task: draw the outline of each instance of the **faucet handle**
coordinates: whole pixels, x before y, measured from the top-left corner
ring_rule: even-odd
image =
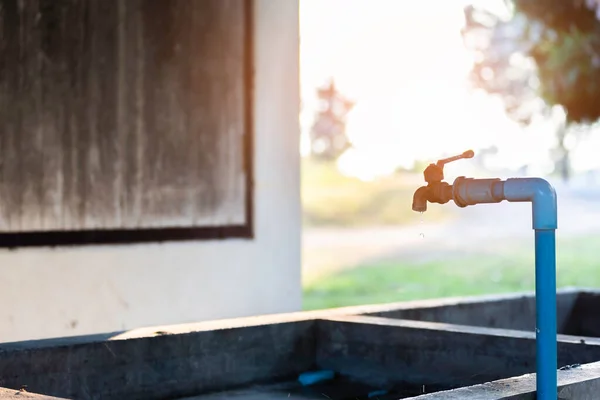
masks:
[[[443,170],[445,164],[458,160],[463,159],[474,158],[474,150],[467,150],[461,154],[451,157],[444,159],[438,160],[436,164],[431,164],[425,169],[424,174],[425,181],[430,184],[440,182],[444,179],[444,175]]]
[[[474,157],[474,151],[472,150],[468,150],[462,153],[462,154],[443,159],[437,161],[436,165],[442,168],[445,164],[462,159],[469,159]]]

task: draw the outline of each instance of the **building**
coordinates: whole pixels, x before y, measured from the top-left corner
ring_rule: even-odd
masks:
[[[116,331],[146,326],[292,311],[301,307],[298,85],[299,44],[297,0],[222,0],[158,2],[95,0],[70,4],[0,0],[0,19],[4,19],[4,34],[0,41],[0,137],[2,163],[0,171],[0,247],[0,303],[0,342]]]

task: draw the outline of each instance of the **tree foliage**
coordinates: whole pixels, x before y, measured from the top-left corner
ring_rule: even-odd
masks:
[[[503,19],[491,13],[468,6],[465,10],[466,23],[463,34],[467,47],[474,51],[475,61],[470,74],[471,82],[475,87],[485,90],[489,94],[501,96],[507,112],[514,120],[527,125],[534,114],[545,111],[545,105],[541,102],[537,92],[537,70],[529,54],[532,46],[537,40],[540,30],[536,24],[532,24],[520,14],[508,19]]]
[[[566,181],[570,177],[569,148],[565,145],[571,126],[591,123],[600,120],[600,0],[504,0],[512,15],[508,18],[503,18],[473,7],[465,7],[466,24],[463,34],[467,46],[478,55],[471,72],[471,79],[474,86],[501,97],[509,116],[521,123],[529,124],[534,116],[549,114],[559,105],[565,113],[564,123],[556,127],[556,167]]]
[[[311,151],[311,155],[315,158],[331,161],[336,159],[351,146],[351,144],[346,133],[346,118],[348,114],[353,108],[355,103],[347,98],[339,92],[333,80],[332,80],[325,86],[317,89],[317,95],[320,101],[320,107],[316,114],[313,124],[310,131]]]
[[[472,71],[472,80],[475,85],[493,94],[500,94],[510,115],[520,122],[527,123],[533,114],[555,105],[562,106],[565,111],[568,123],[592,122],[600,119],[600,42],[600,23],[597,18],[596,1],[562,0],[514,0],[508,3],[512,10],[512,18],[503,19],[472,7],[466,7],[465,14],[467,23],[464,32],[466,43],[480,56]],[[478,37],[469,43],[468,37]],[[542,99],[544,104],[540,104],[536,99]]]

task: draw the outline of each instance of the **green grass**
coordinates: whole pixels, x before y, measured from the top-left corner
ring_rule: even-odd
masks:
[[[472,256],[442,261],[419,263],[387,263],[372,265],[367,265],[321,278],[305,286],[304,295],[304,308],[308,310],[364,304],[371,304],[440,297],[484,294],[532,290],[534,286],[534,265],[533,250],[519,247],[501,256]],[[597,250],[600,245],[600,237],[589,237],[559,241],[557,255],[557,282],[559,287],[571,286],[600,287],[600,256]]]
[[[354,178],[346,177],[339,173],[332,163],[317,162],[305,159],[302,163],[302,200],[304,212],[304,227],[333,226],[369,226],[400,225],[414,223],[419,221],[420,215],[411,210],[412,198],[414,192],[420,183],[416,183],[413,175],[406,173],[370,182],[364,182]],[[428,221],[439,220],[449,216],[450,209],[441,207],[432,207],[427,216]]]

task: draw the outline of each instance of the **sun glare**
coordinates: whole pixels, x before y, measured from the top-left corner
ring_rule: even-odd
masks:
[[[347,132],[355,147],[340,158],[338,165],[343,173],[365,179],[371,179],[389,173],[398,167],[410,167],[418,160],[431,160],[444,155],[493,144],[518,132],[518,128],[507,119],[498,103],[472,93],[467,89],[466,80],[472,57],[463,47],[460,30],[464,22],[461,2],[443,0],[423,2],[410,2],[395,0],[301,0],[301,89],[303,100],[303,113],[301,118],[304,134],[309,129],[316,102],[315,89],[332,76],[343,94],[356,101],[356,106],[348,118]]]

